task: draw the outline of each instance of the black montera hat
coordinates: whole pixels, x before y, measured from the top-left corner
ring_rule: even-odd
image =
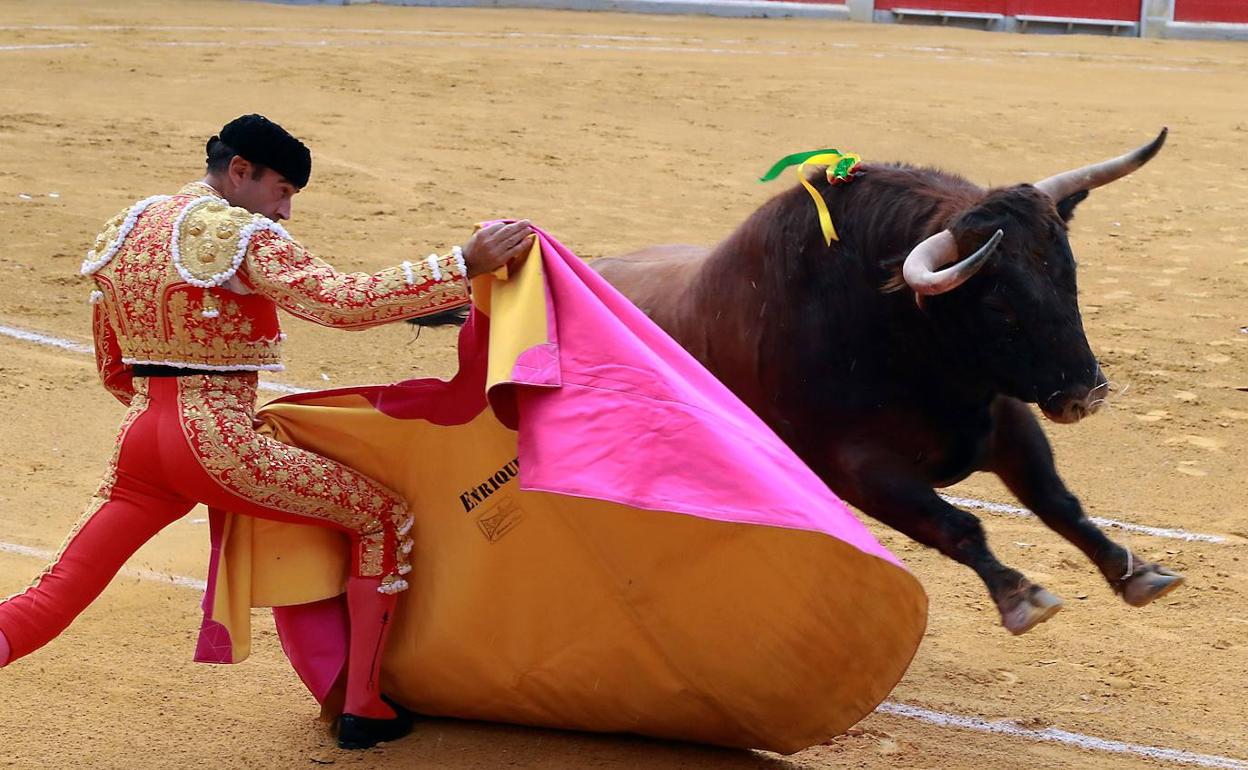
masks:
[[[300,188],[305,187],[310,177],[311,165],[311,154],[307,147],[279,125],[258,114],[248,114],[232,120],[221,129],[220,134],[208,140],[207,148],[210,153],[215,141],[221,141],[247,160],[273,169]]]

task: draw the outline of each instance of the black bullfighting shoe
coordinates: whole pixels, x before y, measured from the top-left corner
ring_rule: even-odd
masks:
[[[370,748],[379,743],[393,741],[406,736],[412,729],[417,714],[387,698],[383,697],[384,701],[393,708],[397,716],[392,719],[371,718],[344,713],[339,717],[338,740],[338,747],[347,750],[358,750]]]

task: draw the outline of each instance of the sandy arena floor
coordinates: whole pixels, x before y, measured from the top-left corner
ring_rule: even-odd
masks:
[[[124,3],[0,0],[0,349],[0,576],[0,597],[23,587],[60,543],[96,484],[123,409],[99,388],[88,354],[12,338],[12,327],[81,343],[89,341],[87,290],[76,271],[101,222],[133,201],[199,177],[204,139],[235,114],[262,110],[308,141],[316,157],[312,186],[297,199],[292,231],[341,267],[375,269],[461,241],[475,220],[500,215],[530,216],[587,258],[665,241],[714,242],[778,188],[753,181],[779,155],[820,145],[945,167],[985,184],[1027,181],[1128,150],[1170,125],[1170,145],[1136,176],[1092,194],[1073,226],[1089,337],[1121,392],[1110,410],[1081,425],[1050,430],[1067,479],[1095,516],[1222,537],[1212,543],[1118,531],[1138,551],[1186,572],[1191,584],[1155,606],[1136,611],[1118,601],[1079,554],[1034,520],[984,513],[996,552],[1067,599],[1066,612],[1022,638],[1009,637],[973,573],[877,528],[923,579],[932,597],[930,633],[892,702],[939,712],[1209,755],[1204,766],[1248,768],[1248,473],[1248,305],[1247,160],[1248,45],[1026,36],[805,21],[747,21],[516,11],[282,7],[240,2]],[[405,742],[364,754],[339,753],[315,719],[316,708],[283,658],[265,612],[254,658],[236,668],[192,665],[198,591],[131,573],[119,578],[63,638],[0,674],[0,767],[239,768],[248,767],[595,768],[1135,768],[1166,761],[949,726],[895,714],[875,714],[846,736],[788,758],[667,743],[447,721],[426,722]],[[289,369],[279,381],[313,388],[451,372],[453,333],[396,326],[350,336],[290,320]],[[208,535],[198,510],[142,549],[132,568],[203,579]],[[993,481],[975,478],[952,494],[1011,504]]]

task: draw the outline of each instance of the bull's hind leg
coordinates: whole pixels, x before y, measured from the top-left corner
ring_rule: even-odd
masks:
[[[1045,524],[1081,550],[1100,570],[1113,589],[1133,606],[1143,606],[1168,593],[1184,582],[1183,577],[1157,564],[1139,560],[1126,548],[1110,540],[1085,514],[1078,500],[1067,488],[1058,474],[1051,448],[1037,420],[1026,405],[1017,400],[1001,397],[993,404],[994,430],[986,469],[996,473],[1023,504],[1038,515]]]
[[[1013,634],[1022,634],[1061,610],[1061,600],[1045,589],[1028,581],[1022,574],[998,561],[989,548],[979,518],[942,500],[927,483],[903,462],[848,450],[833,463],[839,470],[825,474],[825,480],[838,495],[879,521],[973,569],[985,583],[1000,613],[1002,624]]]

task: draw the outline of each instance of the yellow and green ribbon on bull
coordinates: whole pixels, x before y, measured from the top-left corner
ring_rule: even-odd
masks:
[[[852,171],[861,161],[861,156],[851,153],[843,153],[835,149],[822,149],[791,154],[777,161],[765,175],[761,176],[759,182],[766,182],[776,178],[784,169],[796,165],[799,182],[805,187],[815,202],[823,235],[826,243],[830,245],[833,240],[839,240],[825,202],[822,197],[806,178],[804,171],[807,165],[820,165],[827,166],[827,177],[829,182],[836,180],[847,181],[852,178]]]

